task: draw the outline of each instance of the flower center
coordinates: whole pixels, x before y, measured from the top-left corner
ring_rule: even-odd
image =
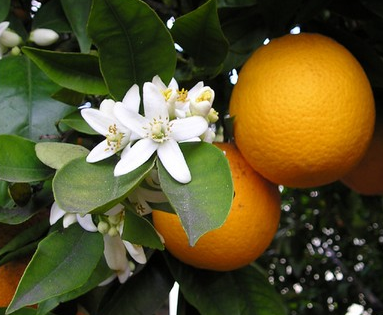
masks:
[[[161,116],[159,119],[153,118],[153,120],[150,124],[150,130],[148,134],[148,138],[149,137],[156,142],[162,143],[163,142],[167,140],[168,140],[168,134],[170,133],[170,129],[171,125],[169,123],[169,117],[165,117],[165,122],[161,120]]]
[[[184,102],[188,101],[187,100],[188,95],[188,91],[183,88],[182,89],[177,91],[178,95],[177,101]]]
[[[115,152],[117,152],[121,147],[121,143],[124,136],[124,134],[118,131],[116,124],[112,124],[114,125],[110,125],[108,129],[109,133],[105,135],[107,136],[106,137],[108,148],[106,148],[106,151],[111,150]]]
[[[161,92],[163,95],[166,101],[170,101],[169,100],[172,94],[172,89],[168,88],[168,89],[161,91]]]
[[[211,91],[207,90],[205,90],[196,100],[196,102],[209,101],[210,103],[212,96],[212,95]]]

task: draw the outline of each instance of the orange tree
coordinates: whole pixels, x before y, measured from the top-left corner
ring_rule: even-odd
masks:
[[[228,116],[230,99],[237,75],[252,53],[270,40],[290,33],[311,32],[326,35],[346,47],[360,63],[372,87],[377,119],[381,116],[383,77],[381,25],[383,21],[383,10],[379,0],[312,0],[213,0],[205,1],[183,0],[81,0],[42,1],[0,0],[0,222],[15,227],[42,213],[38,220],[15,234],[14,238],[0,249],[0,264],[5,265],[26,256],[31,258],[10,305],[0,309],[0,314],[75,314],[79,308],[101,315],[158,314],[166,307],[169,293],[175,281],[179,282],[178,314],[228,315],[237,314],[345,314],[354,303],[370,315],[383,312],[383,293],[380,282],[382,277],[383,207],[381,196],[364,196],[352,191],[340,177],[320,187],[302,188],[279,186],[282,198],[280,225],[272,243],[259,259],[242,268],[223,272],[193,268],[172,257],[166,250],[166,243],[152,224],[151,208],[177,214],[192,246],[206,233],[223,225],[236,195],[229,164],[224,154],[210,143],[214,140],[232,141],[235,134],[235,117]],[[273,130],[282,134],[289,132],[282,120]],[[295,147],[305,147],[306,143],[296,139]]]

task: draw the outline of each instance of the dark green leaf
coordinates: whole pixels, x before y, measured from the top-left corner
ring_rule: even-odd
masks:
[[[0,152],[3,152],[0,156],[0,179],[11,182],[29,182],[40,181],[48,178],[53,174],[52,170],[42,163],[37,157],[35,151],[35,142],[13,135],[0,135]]]
[[[76,36],[82,53],[89,53],[91,45],[91,41],[86,32],[86,26],[88,19],[92,2],[92,0],[80,0],[82,1],[74,0],[61,0],[61,4],[74,33]]]
[[[0,180],[0,208],[8,208],[14,205],[14,204],[11,198],[10,198],[8,189],[9,183],[8,183],[5,181]]]
[[[123,176],[115,177],[113,171],[117,161],[116,158],[110,158],[104,161],[92,164],[86,162],[84,158],[79,158],[70,162],[57,171],[56,175],[53,181],[53,188],[56,201],[61,208],[69,212],[74,212],[82,214],[90,212],[105,212],[123,200],[145,177],[152,168],[154,164],[154,159],[150,160],[140,167],[133,171]]]
[[[59,169],[70,161],[80,157],[85,157],[89,152],[89,150],[82,146],[68,143],[46,142],[36,143],[35,149],[37,157],[46,165],[50,167],[55,169]]]
[[[135,209],[131,208],[133,209],[126,210],[125,213],[124,228],[122,238],[124,240],[126,240],[134,244],[139,244],[146,247],[163,250],[164,246],[152,224],[145,218],[141,216],[136,213]]]
[[[91,135],[95,135],[99,133],[95,131],[85,122],[80,113],[80,111],[76,111],[72,113],[71,113],[59,121],[62,123],[80,132]]]
[[[78,224],[74,224],[64,230],[52,233],[40,243],[38,248],[23,276],[12,301],[7,310],[10,313],[28,305],[32,305],[62,294],[72,291],[84,285],[91,275],[96,267],[103,253],[103,241],[101,233],[93,233],[85,231]]]
[[[21,309],[16,311],[11,314],[13,315],[36,315],[36,309],[32,308],[23,308]],[[0,315],[5,315],[6,313],[6,308],[0,308]],[[53,315],[55,314],[49,313],[46,315]]]
[[[32,188],[30,184],[28,183],[14,183],[9,186],[9,194],[13,200],[18,206],[22,207],[28,204],[32,196]]]
[[[9,0],[2,0],[2,2],[0,6],[0,21],[4,21],[9,12],[10,6],[11,1]]]
[[[171,177],[159,162],[159,175],[161,186],[169,201],[179,216],[189,239],[189,243],[193,246],[202,235],[211,230],[220,227],[225,221],[231,207],[233,195],[233,185],[229,163],[223,152],[213,145],[203,142],[198,143],[185,143],[181,144],[181,148],[192,175],[192,181],[187,184],[180,184]]]
[[[86,54],[62,52],[58,52],[38,49],[29,47],[24,47],[22,50],[38,67],[45,72],[50,79],[65,88],[73,90],[81,93],[90,94],[98,94],[103,95],[108,93],[108,92],[100,72],[97,56]]]
[[[100,311],[99,315],[131,315],[156,314],[159,308],[165,303],[168,298],[169,293],[174,283],[174,281],[166,265],[158,253],[153,255],[143,270],[129,279],[124,285],[120,286],[111,298],[104,304],[104,308]]]
[[[139,0],[126,0],[122,2],[118,0],[95,0],[92,7],[88,28],[89,34],[98,48],[100,57],[101,69],[110,92],[115,99],[121,100],[129,88],[134,84],[142,85],[145,81],[151,81],[154,76],[158,75],[166,82],[170,81],[175,71],[176,59],[176,53],[172,39],[169,32],[164,24],[153,10],[145,3]]]
[[[220,8],[242,7],[246,7],[251,6],[257,4],[258,0],[217,0],[217,7]]]
[[[84,94],[82,93],[71,90],[69,89],[63,88],[58,91],[52,95],[52,98],[63,103],[74,106],[80,106],[83,102],[84,98]]]
[[[201,315],[232,315],[236,314],[245,315],[281,315],[288,313],[282,301],[280,296],[272,285],[268,282],[267,277],[254,266],[248,266],[244,268],[229,272],[216,272],[196,269],[181,263],[166,253],[166,259],[170,267],[171,272],[180,286],[180,289],[188,302],[194,306],[199,311]]]
[[[37,141],[44,135],[59,136],[55,124],[59,119],[73,110],[73,108],[50,98],[50,95],[56,91],[59,87],[55,84],[38,68],[25,56],[9,57],[0,60],[0,73],[4,74],[9,73],[13,75],[2,75],[0,82],[0,134],[16,134]]]
[[[70,32],[71,30],[70,26],[66,18],[60,2],[61,1],[46,1],[36,13],[32,21],[33,21],[32,27],[33,29],[40,28],[46,28],[54,30],[57,32]]]
[[[216,0],[210,0],[195,10],[177,19],[176,20],[171,30],[171,33],[176,43],[180,45],[184,49],[186,53],[193,57],[196,66],[215,67],[219,66],[225,60],[228,50],[228,43],[222,32],[218,16],[216,4]]]

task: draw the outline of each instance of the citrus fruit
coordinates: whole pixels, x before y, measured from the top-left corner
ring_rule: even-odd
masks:
[[[203,235],[197,242],[195,246],[191,247],[186,234],[177,215],[157,210],[153,211],[153,221],[155,227],[165,240],[165,246],[170,253],[185,263],[198,268],[221,271],[229,271],[245,266],[260,256],[270,244],[276,232],[280,217],[280,195],[277,186],[265,179],[252,169],[233,144],[217,144],[226,154],[229,161],[233,179],[235,194],[230,212],[225,222],[222,226]]]
[[[1,266],[0,267],[0,307],[7,307],[12,299],[18,285],[20,279],[29,261],[29,258],[26,258],[15,261],[11,261]],[[0,223],[0,249],[17,234],[23,227],[20,225],[9,225]]]
[[[319,34],[309,33],[302,33],[297,35],[287,35],[272,40],[267,44],[256,50],[245,63],[238,75],[238,81],[233,90],[230,102],[230,115],[234,117],[234,139],[240,151],[253,168],[270,181],[290,187],[302,188],[320,186],[340,179],[359,163],[367,149],[373,133],[375,117],[374,99],[369,81],[362,67],[346,48],[330,38]]]
[[[361,162],[344,177],[342,178],[342,182],[351,189],[360,194],[367,195],[383,195],[383,121],[380,122],[375,125],[375,131],[370,145],[366,153]]]

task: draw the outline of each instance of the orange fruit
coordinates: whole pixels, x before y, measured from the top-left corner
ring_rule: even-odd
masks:
[[[26,258],[15,261],[11,261],[1,266],[0,267],[0,307],[7,307],[11,301],[18,285],[20,279],[29,261],[29,258]],[[13,238],[17,233],[21,231],[25,226],[21,225],[9,225],[0,223],[0,248]]]
[[[277,186],[265,179],[252,169],[233,144],[220,144],[215,144],[224,151],[229,161],[233,179],[235,195],[233,201],[232,207],[226,220],[222,226],[203,235],[197,242],[195,246],[191,247],[186,234],[177,215],[157,210],[153,211],[153,221],[155,227],[165,240],[165,247],[171,254],[185,263],[198,268],[220,271],[228,271],[242,267],[252,262],[264,252],[271,242],[276,232],[280,217],[280,194]]]
[[[375,110],[373,94],[369,81],[361,65],[346,48],[335,41],[323,35],[310,33],[302,33],[298,35],[287,35],[272,40],[267,44],[256,50],[245,63],[239,73],[237,84],[234,86],[230,102],[230,115],[234,117],[234,135],[236,144],[243,155],[253,168],[270,181],[290,187],[302,188],[320,186],[340,179],[359,163],[367,149],[373,133],[375,117]]]
[[[370,145],[366,153],[361,162],[344,177],[342,178],[342,182],[351,189],[360,194],[367,195],[383,195],[383,122],[381,122],[375,126],[375,131]]]

